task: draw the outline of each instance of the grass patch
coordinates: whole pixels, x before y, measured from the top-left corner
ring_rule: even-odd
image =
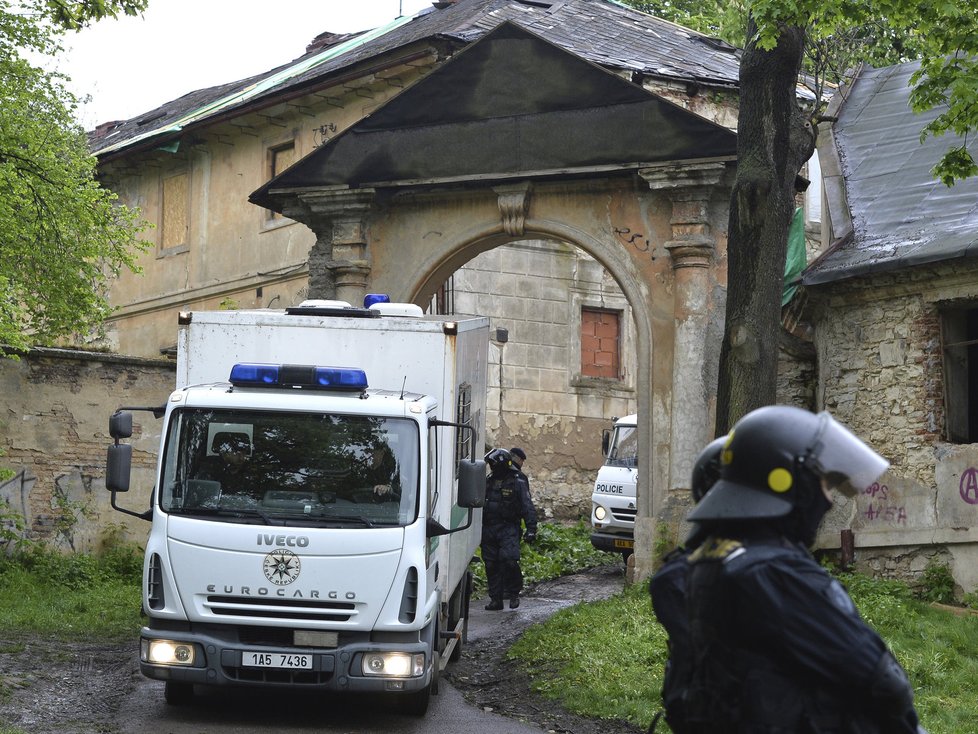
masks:
[[[624,719],[644,728],[659,709],[663,667],[666,659],[666,634],[652,614],[646,584],[633,586],[611,599],[581,604],[558,612],[549,621],[528,629],[508,654],[524,664],[538,693],[558,701],[568,710],[582,715],[610,719]],[[978,617],[971,614],[955,615],[914,598],[910,589],[902,583],[878,580],[855,574],[840,575],[865,619],[883,636],[907,671],[915,690],[916,706],[925,729],[944,734],[973,734],[978,712],[978,702],[973,693],[973,685],[978,676]],[[670,731],[663,720],[657,730]]]
[[[563,525],[552,523],[539,523],[537,540],[533,544],[521,543],[521,567],[526,585],[552,579],[596,566],[621,563],[621,556],[594,549],[590,542],[591,527],[582,520],[572,525]],[[472,565],[474,577],[474,592],[477,597],[485,594],[487,588],[484,565],[480,562]],[[476,553],[481,560],[481,547]]]
[[[118,547],[97,556],[76,554],[67,555],[37,547],[9,557],[0,556],[0,607],[3,611],[5,633],[11,635],[36,634],[65,639],[131,639],[141,627],[141,551],[136,548]]]

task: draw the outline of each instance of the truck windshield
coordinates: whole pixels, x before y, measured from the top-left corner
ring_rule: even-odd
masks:
[[[615,428],[607,459],[607,464],[612,466],[631,467],[637,467],[638,432],[636,426],[628,426],[620,425]]]
[[[347,415],[192,409],[183,409],[174,414],[166,441],[159,503],[164,512],[235,522],[281,525],[378,527],[409,524],[417,517],[419,442],[417,424],[407,419]]]

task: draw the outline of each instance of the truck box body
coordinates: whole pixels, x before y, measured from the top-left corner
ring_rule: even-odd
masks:
[[[378,317],[353,308],[357,315],[252,311],[195,312],[183,318],[178,340],[177,387],[167,404],[145,567],[144,606],[150,620],[142,633],[141,669],[147,676],[167,681],[167,700],[189,696],[194,684],[239,684],[301,687],[354,692],[391,692],[416,713],[423,712],[445,655],[456,655],[468,619],[469,564],[481,539],[481,501],[460,506],[461,463],[483,455],[489,320],[478,317]],[[364,372],[369,389],[334,384],[287,383],[286,375],[312,374],[305,366]],[[233,365],[244,365],[236,379],[229,380]]]

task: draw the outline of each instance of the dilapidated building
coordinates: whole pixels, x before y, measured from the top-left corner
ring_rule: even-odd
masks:
[[[918,68],[916,63],[879,69],[865,68],[828,113],[839,120],[820,138],[819,151],[825,185],[823,217],[824,250],[802,276],[816,354],[816,401],[854,429],[892,462],[884,478],[855,501],[836,508],[823,532],[823,543],[838,545],[839,530],[852,529],[857,562],[881,573],[909,578],[918,575],[930,562],[948,563],[960,588],[971,592],[978,584],[976,553],[978,506],[978,200],[978,180],[970,179],[946,188],[930,171],[947,148],[969,142],[972,153],[978,152],[975,142],[941,137],[919,140],[922,129],[938,112],[916,115],[909,110],[910,77]]]

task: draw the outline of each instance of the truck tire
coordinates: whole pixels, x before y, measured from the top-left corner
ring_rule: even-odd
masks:
[[[192,683],[169,680],[165,682],[164,693],[164,700],[168,705],[177,706],[182,706],[191,703],[194,698],[194,689]]]
[[[462,631],[449,658],[449,662],[457,662],[460,658],[462,653],[463,643],[467,642],[468,623],[473,575],[471,572],[467,572],[463,580],[462,584],[459,615],[462,622]],[[452,626],[454,630],[454,623]]]
[[[438,693],[438,685],[440,677],[440,655],[436,650],[433,655],[431,680],[427,686],[421,690],[401,695],[398,708],[402,712],[414,716],[420,717],[425,715],[428,709],[431,695]]]

